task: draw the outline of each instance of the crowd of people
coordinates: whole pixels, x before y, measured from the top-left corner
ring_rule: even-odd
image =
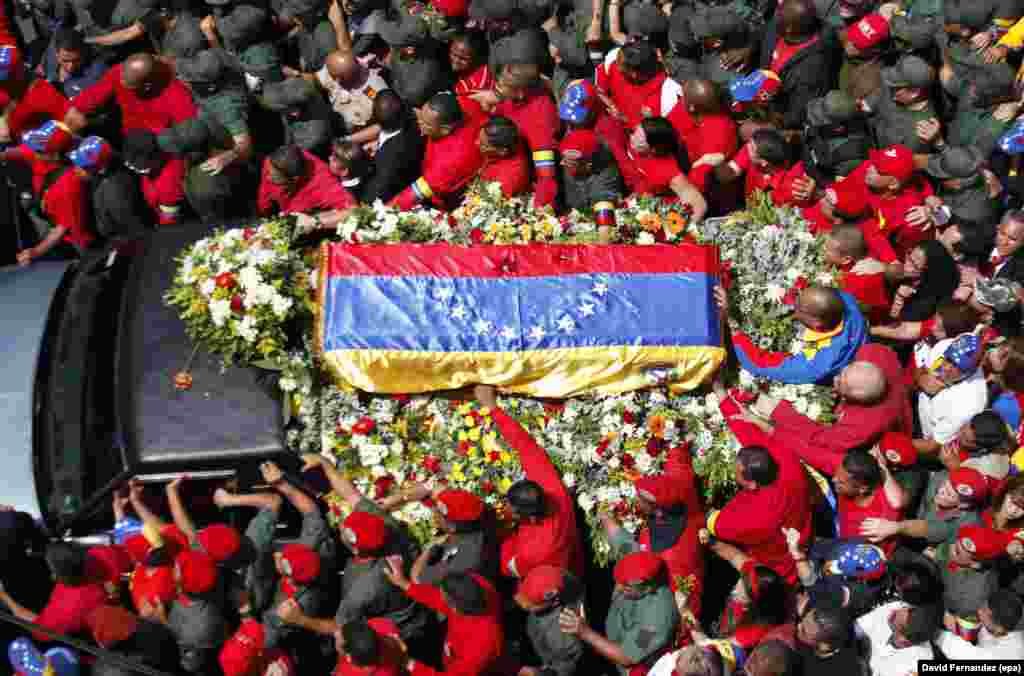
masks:
[[[803,347],[791,353],[769,353],[741,331],[727,332],[739,364],[757,376],[786,383],[832,383],[839,403],[833,424],[816,423],[787,402],[712,385],[741,450],[734,465],[739,492],[719,510],[706,509],[686,448],[673,449],[660,475],[636,479],[635,506],[647,525],[633,535],[610,514],[600,518],[615,553],[614,588],[607,617],[588,617],[588,569],[572,494],[545,453],[500,407],[490,386],[475,391],[527,474],[505,496],[506,530],[473,493],[408,485],[384,499],[369,499],[324,457],[306,456],[302,478],[263,464],[264,489],[250,494],[217,489],[211,499],[223,513],[255,513],[243,528],[217,523],[196,528],[177,480],[166,486],[166,515],[135,484],[114,498],[112,544],[85,549],[60,541],[45,546],[53,592],[37,614],[18,586],[25,515],[0,511],[6,563],[0,600],[17,618],[100,645],[163,672],[263,676],[330,670],[339,676],[412,674],[570,676],[589,659],[627,676],[911,675],[920,659],[1023,659],[1024,461],[1016,450],[1024,439],[1024,217],[1020,177],[1022,80],[1013,73],[1024,45],[1024,4],[1010,0],[798,0],[536,1],[225,0],[121,0],[115,4],[22,2],[0,14],[0,164],[8,177],[25,170],[18,263],[81,253],[197,218],[209,224],[273,213],[294,214],[304,229],[331,229],[359,203],[452,210],[476,178],[499,183],[506,197],[532,193],[535,206],[589,212],[598,226],[615,229],[615,209],[631,194],[659,195],[696,223],[740,209],[757,192],[801,210],[811,232],[824,235],[823,258],[840,272],[840,288],[809,286],[792,298]],[[433,508],[440,537],[423,548],[390,512],[412,500]],[[738,580],[722,610],[707,602],[705,573],[712,555],[732,565]],[[277,548],[274,534],[285,509],[302,515],[298,541]],[[350,513],[335,532],[324,518],[326,492],[345,502]],[[23,640],[10,653],[20,671],[44,656]],[[131,673],[125,663],[82,659],[95,674]],[[715,294],[728,329],[728,290]]]

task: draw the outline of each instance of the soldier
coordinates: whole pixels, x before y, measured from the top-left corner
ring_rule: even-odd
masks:
[[[888,48],[890,32],[888,23],[880,14],[870,14],[840,30],[839,40],[844,52],[844,59],[839,75],[839,88],[855,99],[866,98],[881,88],[881,71],[883,67],[883,57]]]
[[[916,56],[904,56],[894,66],[882,70],[883,87],[876,93],[860,101],[860,108],[870,116],[876,144],[880,147],[899,144],[906,146],[916,153],[928,152],[929,144],[920,139],[917,129],[919,123],[936,117],[936,113],[930,98],[930,91],[935,79],[935,71],[927,62]]]
[[[280,81],[283,77],[281,56],[272,39],[272,30],[270,16],[266,10],[250,4],[235,3],[231,0],[214,0],[208,3],[212,6],[213,13],[202,20],[200,25],[211,47],[221,47],[237,58],[245,75],[246,84],[251,92],[258,93],[264,84]]]
[[[331,142],[330,110],[327,103],[313,84],[300,77],[268,85],[264,89],[260,101],[268,110],[280,114],[284,130],[284,143],[296,145],[323,159],[328,156]]]
[[[727,54],[733,50],[747,47],[752,43],[748,27],[739,16],[726,7],[714,7],[696,12],[691,20],[690,25],[702,56],[700,60],[700,75],[698,79],[707,79],[721,86],[726,86],[743,73],[735,67],[729,68],[725,66]]]
[[[328,55],[339,47],[335,27],[328,18],[328,10],[329,4],[312,0],[288,0],[280,10],[279,15],[280,22],[287,28],[287,47],[296,54],[300,73],[315,73],[322,68]]]
[[[808,106],[807,121],[802,149],[805,168],[808,174],[822,188],[826,188],[838,178],[847,176],[863,161],[867,159],[872,141],[866,121],[857,109],[856,101],[845,92],[834,90],[824,97],[812,101]]]
[[[979,226],[983,225],[991,227],[998,221],[1001,211],[998,202],[990,197],[989,190],[983,174],[984,158],[976,148],[971,146],[946,146],[942,152],[929,157],[925,171],[930,176],[936,180],[937,187],[936,194],[950,210],[957,222],[963,222]]]
[[[539,667],[524,667],[519,672],[521,676],[573,676],[583,654],[583,644],[578,636],[561,631],[559,620],[562,609],[580,607],[583,595],[583,587],[581,582],[564,569],[545,565],[533,569],[519,584],[514,599],[517,605],[528,613],[525,630],[533,649],[541,663]]]

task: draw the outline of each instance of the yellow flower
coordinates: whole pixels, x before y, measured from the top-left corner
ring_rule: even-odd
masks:
[[[457,463],[453,463],[452,468],[453,472],[461,472],[463,468],[463,464],[458,462]]]
[[[470,427],[475,427],[476,423],[474,417],[466,415],[463,420],[465,426]]]
[[[477,456],[479,452],[477,446],[473,446],[468,449],[467,453],[468,457],[474,458],[477,457]]]
[[[468,441],[469,439],[468,434],[464,431],[460,431],[458,434],[458,439],[460,442],[463,441]]]
[[[479,441],[481,436],[481,432],[479,427],[475,427],[470,430],[468,434],[469,440],[474,441]]]
[[[479,414],[485,417],[489,416],[491,413],[491,409],[488,407],[484,407],[479,410]]]
[[[527,223],[523,223],[521,230],[521,234],[523,242],[530,242],[533,237],[533,230],[531,224]]]
[[[475,477],[479,477],[483,475],[484,474],[484,470],[482,468],[478,467],[473,467],[472,472]]]
[[[460,471],[453,471],[450,476],[453,481],[458,482],[466,482],[466,476]]]
[[[501,478],[497,483],[498,490],[502,493],[506,493],[510,488],[512,484],[511,479],[507,478]]]
[[[457,411],[459,415],[464,416],[468,415],[472,408],[473,404],[471,402],[467,402],[458,407]]]
[[[408,419],[402,416],[395,424],[395,429],[401,438],[406,438],[408,435]]]
[[[510,464],[513,460],[512,455],[506,451],[502,451],[500,457],[502,464]]]

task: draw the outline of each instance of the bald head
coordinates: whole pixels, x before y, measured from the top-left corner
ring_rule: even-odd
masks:
[[[887,389],[887,380],[883,371],[873,363],[865,361],[856,361],[847,366],[841,373],[838,379],[837,388],[843,398],[854,403],[869,405],[877,403],[884,397]]]
[[[841,297],[835,289],[824,287],[815,286],[804,289],[800,294],[797,303],[798,318],[810,328],[817,331],[829,331],[835,329],[843,319],[845,308]]]
[[[122,68],[122,82],[125,87],[129,89],[136,89],[144,84],[152,81],[156,70],[156,61],[152,54],[144,53],[139,53],[129,56],[124,62]]]
[[[721,108],[721,103],[716,86],[710,80],[688,80],[684,85],[683,91],[686,102],[692,111],[701,114],[707,114],[719,112]]]
[[[362,72],[362,67],[351,52],[336,51],[329,54],[325,60],[325,65],[330,76],[343,88],[348,88],[357,84]]]

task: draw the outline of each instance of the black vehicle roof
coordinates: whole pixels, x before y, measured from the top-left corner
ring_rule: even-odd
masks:
[[[149,238],[128,282],[119,333],[117,387],[121,423],[130,460],[139,473],[158,468],[197,469],[203,466],[223,467],[231,461],[273,455],[284,452],[281,397],[272,378],[259,369],[232,367],[222,372],[220,357],[199,350],[190,364],[194,384],[191,390],[177,391],[173,381],[175,373],[185,368],[194,347],[176,310],[166,305],[163,296],[171,284],[176,267],[174,258],[188,245],[208,234],[214,227],[199,224],[158,231]]]

